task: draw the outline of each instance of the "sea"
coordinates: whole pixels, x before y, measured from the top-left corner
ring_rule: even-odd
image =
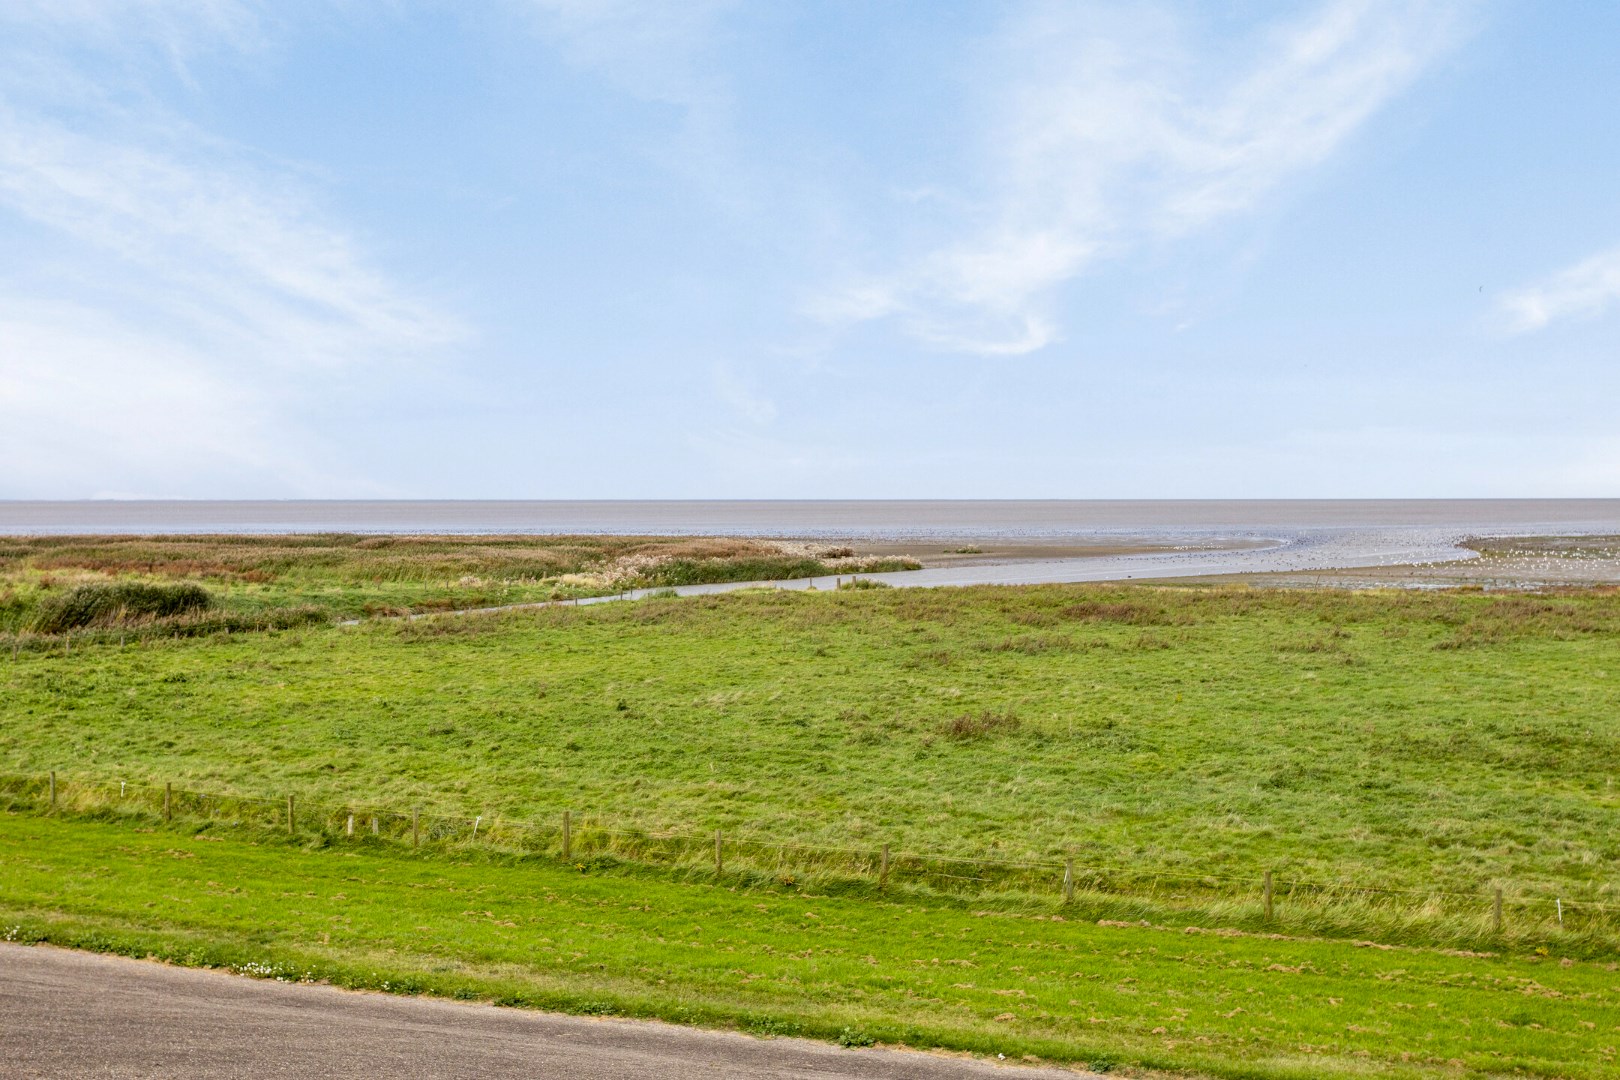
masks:
[[[1238,500],[164,500],[0,501],[0,534],[93,534],[262,533],[732,535],[778,537],[996,537],[1042,539],[1117,534],[1240,534],[1321,529],[1418,528],[1457,532],[1554,530],[1576,532],[1620,531],[1620,499]]]

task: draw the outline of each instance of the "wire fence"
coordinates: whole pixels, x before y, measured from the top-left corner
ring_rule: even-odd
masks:
[[[360,803],[202,791],[166,784],[53,774],[0,773],[0,802],[14,810],[208,823],[214,826],[322,838],[333,843],[382,843],[440,851],[480,849],[554,859],[583,867],[607,860],[681,869],[694,874],[829,891],[922,891],[968,898],[1026,898],[1134,916],[1175,911],[1204,913],[1229,924],[1284,921],[1323,930],[1424,931],[1437,940],[1472,941],[1563,933],[1620,945],[1620,904],[1537,894],[1499,885],[1466,892],[1277,878],[1268,870],[1247,878],[1041,860],[987,859],[920,852],[819,846],[716,831],[658,830],[560,809],[551,821],[536,822],[497,815],[465,817]]]

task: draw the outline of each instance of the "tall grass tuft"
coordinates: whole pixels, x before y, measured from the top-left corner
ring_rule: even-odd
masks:
[[[132,582],[82,584],[63,595],[48,597],[39,604],[34,629],[42,633],[56,633],[97,625],[105,625],[173,617],[207,610],[214,606],[214,597],[199,585],[188,583],[161,585]]]
[[[963,714],[944,724],[943,733],[949,738],[959,741],[969,741],[981,739],[999,733],[1011,734],[1017,732],[1021,725],[1017,716],[1009,712],[995,712],[985,711],[977,715]]]

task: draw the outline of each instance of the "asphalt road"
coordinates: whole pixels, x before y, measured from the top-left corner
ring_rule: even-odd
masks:
[[[581,1018],[487,1006],[295,985],[46,947],[0,943],[0,1078],[70,1077],[105,1080],[146,1077],[258,1080],[382,1077],[556,1080],[776,1080],[901,1078],[905,1080],[1074,1079],[1080,1074],[1052,1069],[1009,1068],[958,1058],[870,1049],[850,1050],[798,1039],[767,1040],[651,1022]]]

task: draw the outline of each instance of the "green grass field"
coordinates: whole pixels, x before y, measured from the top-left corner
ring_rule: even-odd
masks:
[[[0,900],[22,936],[230,964],[286,964],[336,981],[835,1036],[847,1028],[889,1041],[1246,1076],[1367,1075],[1417,1069],[1594,1077],[1612,1068],[1611,962],[1620,952],[1620,801],[1611,782],[1620,758],[1620,592],[1595,590],[1531,596],[1134,585],[933,590],[773,591],[256,632],[33,637],[0,662],[0,802],[34,816],[4,816]],[[266,798],[266,803],[181,800],[175,824],[163,827],[154,797],[163,786]],[[556,823],[572,810],[580,859],[559,861]],[[1063,859],[1078,866],[1081,894],[1068,906],[1057,896]],[[834,939],[792,936],[809,903]],[[726,871],[716,876],[705,844],[716,828],[727,837]],[[421,807],[429,830],[420,853],[410,849],[409,808]],[[1275,917],[1265,918],[1258,889],[1267,869],[1279,884]],[[59,772],[60,819],[46,821],[45,773]],[[1395,893],[1313,892],[1299,881],[1394,889]],[[895,853],[887,891],[873,879],[882,844]],[[279,824],[287,794],[301,809],[296,839]],[[1506,931],[1491,924],[1492,889],[1506,893]],[[373,807],[395,810],[376,840],[366,834]]]
[[[1287,877],[1470,891],[1492,883],[1588,903],[1614,898],[1620,799],[1611,782],[1620,760],[1620,595],[1506,597],[1130,587],[763,593],[300,631],[100,645],[0,659],[0,770],[38,773],[51,769],[220,790],[549,821],[561,809],[658,828],[707,829],[822,845],[1017,858],[1077,857],[1086,864],[1254,879],[1267,867]]]
[[[1534,955],[1506,957],[1295,938],[1122,926],[941,906],[679,883],[647,870],[579,871],[562,865],[476,856],[414,858],[382,845],[313,849],[267,838],[257,843],[179,830],[0,814],[0,937],[65,944],[267,976],[585,1012],[652,1017],[775,1033],[1088,1063],[1103,1069],[1126,1065],[1225,1077],[1486,1076],[1600,1077],[1613,1075],[1620,1034],[1620,979],[1615,965]]]

